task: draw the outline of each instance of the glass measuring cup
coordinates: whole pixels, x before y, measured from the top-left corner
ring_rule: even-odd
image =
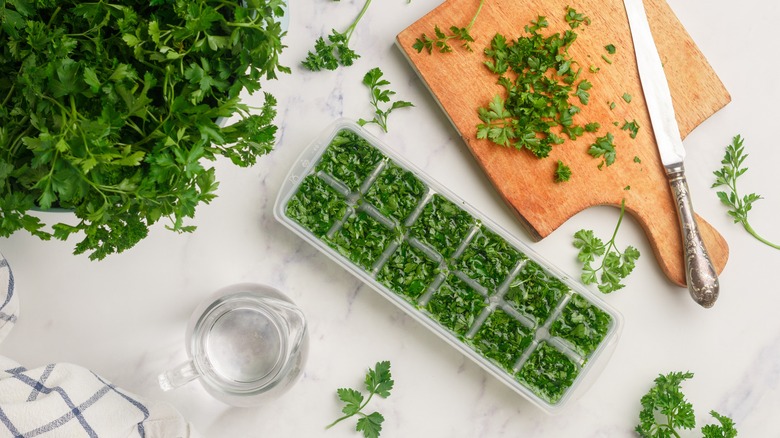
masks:
[[[217,399],[234,406],[255,406],[284,392],[300,375],[308,350],[308,338],[306,322],[303,312],[287,297],[277,290],[265,285],[244,283],[229,286],[218,291],[211,297],[200,304],[193,313],[187,328],[186,341],[187,352],[190,360],[158,376],[159,385],[165,391],[178,387],[198,378],[206,390]]]

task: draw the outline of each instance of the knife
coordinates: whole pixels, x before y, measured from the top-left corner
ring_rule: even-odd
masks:
[[[660,155],[677,208],[683,244],[686,279],[690,295],[697,303],[706,308],[713,306],[719,294],[719,281],[701,237],[694,214],[683,165],[685,153],[676,119],[668,84],[658,52],[652,36],[642,0],[624,0],[635,51],[640,79],[654,134]]]

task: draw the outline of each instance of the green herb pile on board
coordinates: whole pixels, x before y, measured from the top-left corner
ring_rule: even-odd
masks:
[[[591,82],[581,77],[582,69],[567,51],[578,37],[573,30],[581,24],[590,22],[585,17],[568,7],[566,17],[570,28],[563,32],[545,36],[540,32],[549,26],[547,19],[542,15],[525,27],[526,35],[511,42],[502,34],[495,35],[485,53],[488,59],[485,64],[488,69],[499,76],[498,83],[505,88],[505,95],[496,95],[486,107],[478,108],[479,118],[483,122],[477,125],[477,138],[486,139],[503,146],[529,150],[538,158],[547,157],[555,145],[564,143],[563,135],[574,140],[585,133],[585,127],[575,123],[573,117],[581,111],[581,107],[571,103],[570,99],[576,99],[580,105],[588,105],[590,97]]]
[[[128,249],[148,234],[148,227],[164,218],[171,230],[183,232],[195,229],[183,222],[194,215],[196,205],[213,200],[217,186],[214,169],[203,164],[223,155],[239,166],[253,165],[258,157],[270,151],[275,141],[275,98],[267,92],[261,108],[250,108],[239,100],[240,93],[259,91],[261,79],[275,79],[278,73],[291,71],[278,63],[284,33],[278,21],[284,12],[282,0],[248,0],[241,2],[198,0],[168,0],[101,2],[0,0],[0,235],[7,236],[22,228],[43,239],[52,237],[41,220],[28,212],[33,209],[62,208],[75,211],[75,224],[53,224],[53,236],[63,240],[76,233],[84,239],[76,244],[75,253],[89,252],[91,260]],[[238,117],[234,123],[221,128],[216,119]]]

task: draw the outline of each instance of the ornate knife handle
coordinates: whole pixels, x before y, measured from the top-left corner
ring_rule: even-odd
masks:
[[[687,183],[684,172],[684,166],[680,164],[666,167],[666,174],[676,202],[683,244],[686,279],[690,294],[694,301],[706,308],[712,307],[719,296],[719,282],[718,278],[700,234],[695,217]]]

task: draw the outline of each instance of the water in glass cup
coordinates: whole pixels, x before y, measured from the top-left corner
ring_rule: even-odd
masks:
[[[255,406],[285,391],[301,373],[308,346],[308,339],[305,318],[301,310],[288,298],[276,290],[267,286],[251,284],[239,284],[221,290],[200,305],[191,317],[187,332],[187,349],[191,360],[160,375],[159,380],[160,386],[166,391],[198,378],[208,392],[218,399],[235,406]]]

